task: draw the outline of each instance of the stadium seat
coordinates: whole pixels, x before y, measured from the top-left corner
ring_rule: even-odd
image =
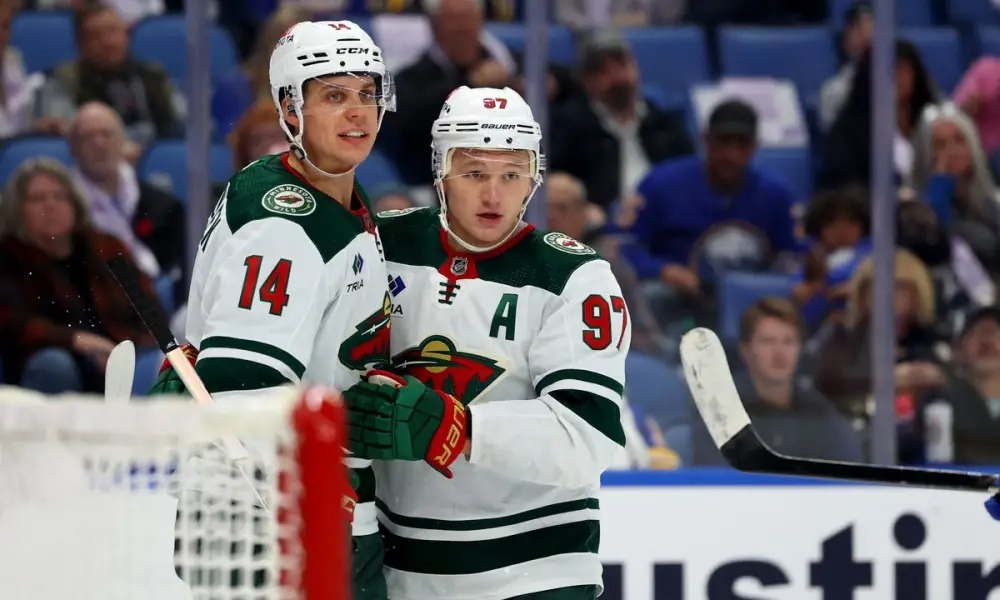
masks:
[[[962,59],[962,48],[958,32],[954,28],[940,27],[934,28],[901,28],[898,33],[900,37],[913,43],[918,49],[925,66],[936,84],[944,94],[949,95],[958,83],[964,71],[965,66]]]
[[[355,175],[364,188],[369,191],[381,184],[388,182],[400,182],[401,178],[396,168],[390,160],[378,151],[372,151],[368,158],[356,168]]]
[[[667,109],[679,110],[686,106],[690,89],[693,85],[711,80],[706,40],[703,29],[693,26],[651,28],[630,28],[623,31],[637,62],[644,92]],[[665,57],[683,57],[683,60],[665,60]]]
[[[25,11],[16,15],[11,25],[10,44],[19,50],[24,59],[25,67],[28,72],[45,72],[65,61],[77,58],[77,51],[72,13],[68,11]]]
[[[184,16],[169,15],[145,18],[133,27],[131,35],[131,54],[134,58],[159,64],[182,90],[186,81],[188,46],[188,34]],[[215,82],[239,64],[238,51],[227,31],[217,26],[211,26],[208,43],[211,79]]]
[[[1000,11],[993,5],[992,0],[948,0],[944,3],[948,22],[957,25],[984,25],[989,24],[1000,25]],[[897,7],[901,4],[897,1]]]
[[[791,188],[796,203],[806,203],[810,199],[813,189],[813,174],[811,157],[809,148],[759,148],[754,157],[754,165],[763,171],[784,181]]]
[[[820,88],[827,78],[836,73],[837,61],[832,35],[829,29],[822,27],[799,27],[793,28],[726,26],[719,30],[719,49],[722,74],[726,76],[766,77],[787,79],[794,83],[805,106],[812,107],[816,105]]]
[[[896,24],[901,27],[926,27],[935,25],[933,0],[900,0],[895,3]],[[858,0],[829,0],[829,7],[830,24],[838,31],[842,30],[845,11]]]
[[[157,185],[176,196],[183,202],[187,203],[188,184],[187,151],[184,139],[171,139],[153,142],[145,151],[138,164],[137,172],[140,178],[148,183]],[[231,148],[223,144],[216,143],[211,146],[209,156],[209,175],[210,183],[217,184],[225,183],[232,175],[234,170]]]
[[[256,98],[250,82],[240,69],[235,69],[222,76],[216,83],[211,100],[211,112],[215,127],[214,133],[217,139],[222,139],[229,134],[246,110],[252,106]]]
[[[0,149],[0,182],[5,186],[13,173],[25,160],[42,156],[51,157],[68,166],[72,164],[72,158],[68,144],[64,138],[56,136],[26,136],[11,139],[4,142]]]
[[[575,47],[571,31],[567,27],[559,25],[549,25],[547,30],[549,62],[567,66],[575,65],[577,60]],[[522,23],[488,22],[485,26],[486,30],[496,36],[515,54],[523,53],[526,45],[526,28]]]
[[[985,55],[995,57],[1000,57],[1000,26],[994,25],[986,25],[976,28],[976,46],[975,51],[976,55]]]
[[[739,338],[739,324],[742,313],[755,301],[764,297],[774,296],[788,298],[791,294],[795,280],[793,276],[773,273],[753,273],[729,272],[720,277],[718,292],[718,332],[721,339],[731,342]]]

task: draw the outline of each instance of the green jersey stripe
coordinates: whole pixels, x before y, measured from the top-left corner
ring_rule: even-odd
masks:
[[[397,525],[410,528],[453,531],[468,531],[508,526],[548,516],[588,509],[599,510],[599,501],[595,498],[569,501],[545,506],[504,517],[462,520],[448,520],[413,517],[400,515],[390,510],[383,500],[376,498],[376,506],[385,516],[388,520]]]
[[[357,484],[355,487],[359,503],[371,502],[376,500],[376,481],[373,467],[369,466],[364,468],[350,469],[358,478]]]
[[[600,395],[578,390],[560,389],[549,393],[553,398],[597,430],[620,446],[625,447],[626,443],[625,436],[621,421],[621,413],[619,405]]]
[[[290,383],[289,379],[273,368],[256,362],[236,358],[214,357],[208,357],[197,360],[196,371],[210,393],[237,391],[249,391],[280,386]]]
[[[564,369],[551,372],[541,378],[535,386],[535,392],[541,396],[545,389],[560,381],[569,380],[577,380],[601,386],[610,390],[620,397],[624,391],[623,384],[610,377],[592,371],[581,369]]]
[[[298,378],[302,377],[306,367],[290,353],[273,345],[258,341],[222,336],[213,336],[203,340],[198,351],[214,348],[228,348],[249,351],[268,356],[285,364]]]
[[[600,538],[600,529],[598,520],[587,520],[553,526],[497,539],[461,542],[413,539],[399,536],[380,526],[385,546],[385,566],[402,571],[439,575],[458,575],[482,573],[556,555],[574,553],[598,553]]]

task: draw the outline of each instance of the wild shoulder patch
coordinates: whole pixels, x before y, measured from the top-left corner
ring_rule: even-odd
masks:
[[[293,184],[284,184],[272,188],[266,192],[262,198],[262,206],[267,210],[275,213],[292,216],[305,216],[311,214],[316,209],[316,201],[311,192],[304,188]]]
[[[594,249],[561,232],[551,232],[544,235],[543,239],[545,243],[561,251],[572,254],[584,255],[597,254]]]

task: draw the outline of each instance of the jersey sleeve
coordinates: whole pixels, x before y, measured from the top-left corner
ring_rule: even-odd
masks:
[[[631,340],[631,326],[620,288],[606,261],[596,260],[582,265],[571,275],[560,296],[546,304],[542,318],[542,327],[529,349],[529,368],[537,396],[530,399],[470,405],[472,429],[470,463],[490,468],[513,478],[559,487],[582,487],[598,483],[602,472],[612,464],[625,443],[621,413],[626,358]]]
[[[200,342],[196,369],[210,393],[251,392],[299,382],[311,358],[315,339],[323,314],[331,300],[326,265],[319,251],[299,225],[287,219],[265,218],[242,225],[219,249],[203,293],[204,331]]]

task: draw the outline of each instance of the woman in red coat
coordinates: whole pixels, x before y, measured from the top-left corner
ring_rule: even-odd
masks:
[[[80,392],[103,393],[104,369],[109,353],[116,344],[127,339],[134,341],[137,351],[136,390],[146,391],[161,354],[104,263],[119,252],[132,261],[125,246],[115,237],[91,229],[85,203],[64,166],[47,158],[26,160],[12,176],[0,204],[0,352],[3,356],[5,381],[45,393]],[[154,292],[149,279],[139,274],[141,284],[151,296]]]

